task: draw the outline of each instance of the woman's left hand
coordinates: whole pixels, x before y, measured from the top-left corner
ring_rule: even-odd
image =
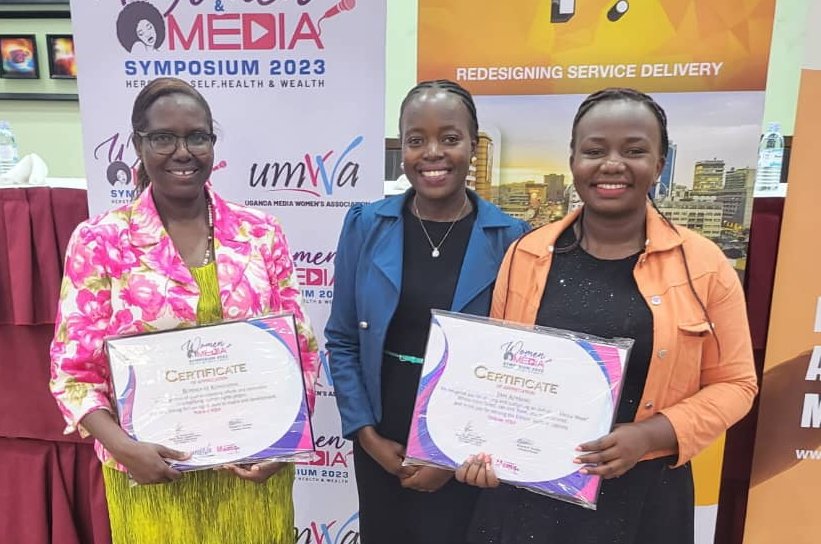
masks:
[[[232,472],[239,478],[257,483],[264,483],[272,476],[285,467],[287,463],[271,461],[266,461],[250,465],[243,465],[227,464],[217,469],[222,470],[228,470]]]
[[[660,413],[642,422],[620,424],[610,433],[596,440],[580,445],[577,450],[583,452],[594,452],[578,456],[573,462],[587,465],[579,471],[584,474],[599,475],[606,479],[619,477],[635,466],[644,455],[651,451],[676,449],[677,445],[675,431],[667,418]]]
[[[433,492],[437,491],[447,483],[452,478],[454,473],[451,471],[432,467],[422,466],[411,476],[400,480],[402,487],[415,490],[421,492]]]
[[[618,426],[610,433],[596,440],[579,445],[578,450],[584,452],[595,452],[581,455],[574,460],[575,463],[588,465],[579,471],[584,474],[599,475],[606,479],[619,477],[633,467],[649,450],[649,441],[644,430],[633,423],[629,423]]]

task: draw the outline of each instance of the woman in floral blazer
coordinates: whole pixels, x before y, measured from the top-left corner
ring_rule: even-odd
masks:
[[[139,175],[143,191],[132,204],[118,208],[78,225],[69,243],[55,337],[51,348],[52,366],[51,390],[66,421],[66,431],[95,435],[97,451],[103,465],[114,542],[293,542],[292,465],[261,463],[251,467],[231,466],[221,471],[199,471],[183,475],[169,467],[164,459],[185,459],[186,455],[163,446],[131,440],[114,422],[109,371],[102,345],[106,337],[184,327],[225,319],[240,319],[280,311],[293,312],[297,318],[302,365],[311,408],[318,365],[317,346],[303,309],[290,253],[279,222],[263,213],[221,200],[207,182],[213,163],[213,136],[210,109],[199,93],[180,80],[162,77],[143,89],[135,103],[133,117],[135,146],[142,160]],[[124,469],[139,483],[176,483],[163,485],[146,485],[130,489]]]

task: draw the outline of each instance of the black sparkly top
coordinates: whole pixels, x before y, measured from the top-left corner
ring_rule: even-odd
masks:
[[[653,319],[652,314],[637,286],[633,272],[640,253],[618,260],[604,260],[591,256],[579,246],[565,252],[561,249],[573,246],[576,238],[573,228],[568,228],[557,240],[547,283],[536,319],[536,324],[599,336],[604,338],[623,337],[635,339],[629,359],[616,421],[620,423],[633,421],[642,396],[652,354],[653,336]]]

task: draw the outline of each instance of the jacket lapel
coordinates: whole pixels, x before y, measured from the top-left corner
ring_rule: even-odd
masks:
[[[246,276],[246,271],[252,259],[252,246],[251,242],[253,234],[249,229],[258,228],[266,228],[257,225],[258,221],[243,221],[241,213],[231,209],[226,202],[213,191],[210,185],[206,185],[212,205],[213,212],[214,248],[221,302],[224,310],[228,316],[226,305],[238,289]]]
[[[509,224],[497,209],[479,199],[470,197],[477,209],[477,214],[471,233],[450,310],[461,311],[479,294],[494,283],[502,257],[503,247],[498,247],[498,229],[505,227]]]
[[[387,223],[384,228],[376,228],[377,237],[373,242],[373,264],[390,283],[393,287],[396,293],[400,292],[402,279],[404,231],[403,232],[402,210],[406,197],[397,197],[386,200],[375,212],[377,220]]]
[[[193,284],[193,278],[166,231],[163,225],[151,195],[151,185],[134,202],[129,220],[129,234],[132,245],[140,251],[142,263],[151,271],[155,272],[183,285]]]

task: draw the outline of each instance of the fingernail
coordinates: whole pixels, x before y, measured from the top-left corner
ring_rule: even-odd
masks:
[[[467,458],[466,463],[473,463],[475,456],[473,455],[471,455]]]
[[[489,462],[488,461],[485,465],[486,470],[491,470],[492,466],[493,465]]]
[[[576,457],[573,461],[573,463],[578,464],[582,464],[582,463],[581,459],[577,458]]]
[[[590,473],[589,472],[588,469],[584,468],[583,468],[579,470],[579,473],[586,475]]]
[[[575,449],[575,451],[583,451],[581,447],[582,446],[577,446]]]

